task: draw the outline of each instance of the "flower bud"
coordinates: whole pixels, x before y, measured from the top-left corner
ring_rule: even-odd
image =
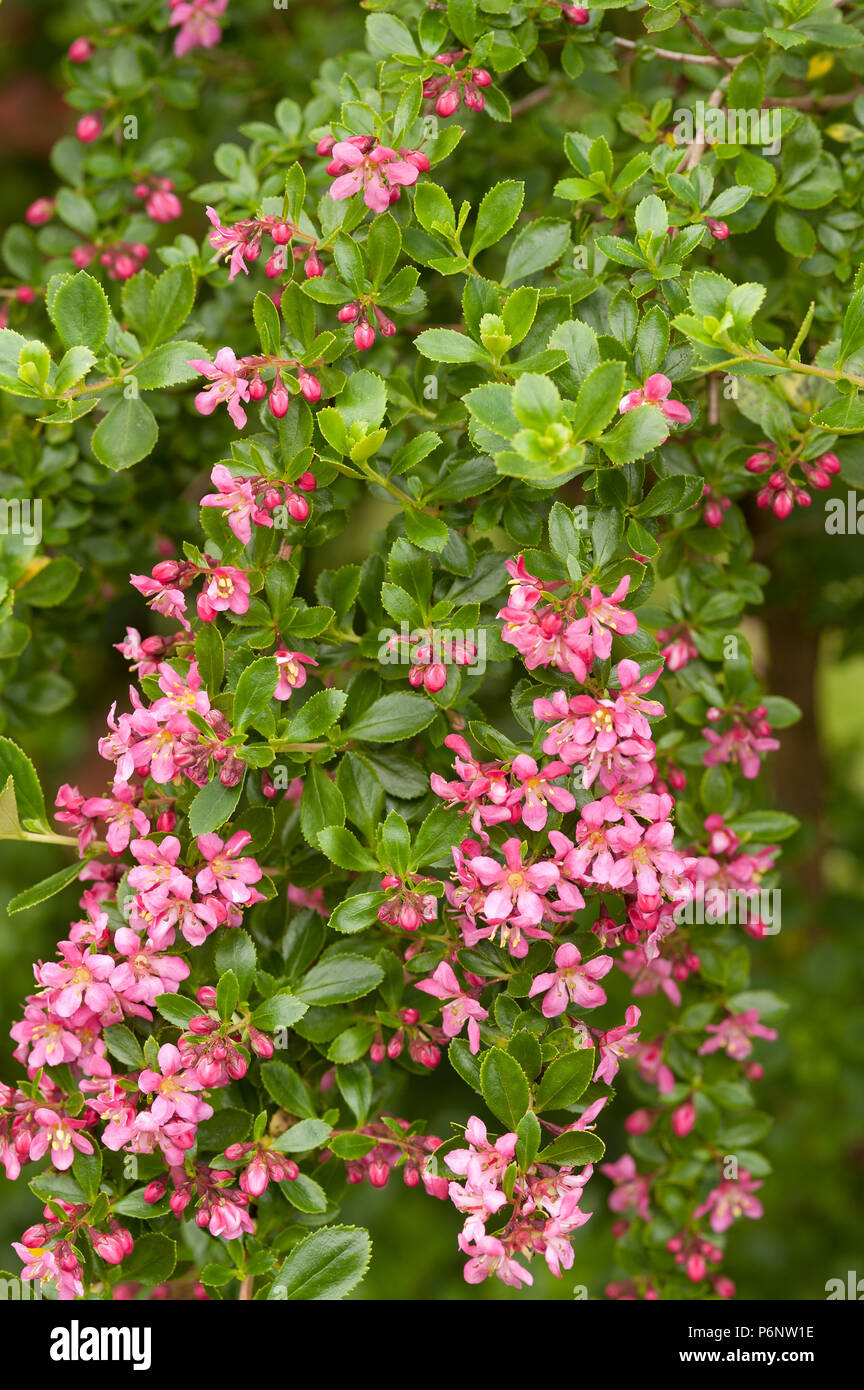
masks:
[[[368,322],[363,322],[358,324],[354,331],[353,338],[355,346],[358,350],[364,351],[369,349],[373,346],[375,339],[375,331]]]
[[[76,127],[77,139],[83,143],[91,143],[98,139],[102,132],[102,121],[99,115],[91,113],[80,117]]]
[[[44,197],[36,200],[27,208],[25,219],[29,226],[36,227],[44,225],[51,220],[54,214],[55,206],[54,200]]]
[[[269,407],[273,417],[282,418],[287,414],[290,403],[289,394],[278,377],[270,392],[269,399]]]
[[[460,104],[460,98],[458,90],[454,87],[451,87],[437,99],[435,109],[438,116],[444,118],[451,116],[458,108]]]
[[[94,51],[94,47],[91,41],[85,37],[80,37],[72,41],[67,51],[67,55],[70,60],[75,63],[82,63],[88,61]]]

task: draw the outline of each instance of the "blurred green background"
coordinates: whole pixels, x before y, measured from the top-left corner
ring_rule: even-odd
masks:
[[[763,1190],[765,1220],[739,1223],[729,1241],[726,1269],[744,1299],[823,1299],[826,1281],[856,1269],[864,1277],[864,1011],[864,742],[864,537],[826,537],[821,506],[780,526],[753,515],[757,554],[775,573],[766,609],[750,623],[749,637],[763,658],[773,692],[794,698],[806,713],[801,725],[785,732],[770,773],[779,806],[804,819],[804,830],[783,848],[783,932],[752,946],[755,988],[770,988],[790,1001],[777,1044],[759,1049],[766,1076],[756,1087],[757,1103],[777,1121],[763,1146],[775,1169]],[[558,1282],[534,1261],[535,1287],[519,1295],[494,1280],[467,1292],[455,1240],[461,1223],[455,1209],[403,1187],[397,1175],[384,1192],[365,1187],[351,1191],[341,1218],[369,1226],[376,1246],[370,1272],[354,1299],[571,1299],[578,1284],[598,1299],[615,1269],[603,1180],[591,1184],[584,1205],[596,1213],[576,1239],[576,1266]],[[319,63],[361,36],[362,10],[343,4],[293,5],[289,17],[291,42],[273,43],[270,0],[243,3],[244,18],[257,20],[241,36],[234,27],[197,112],[178,114],[176,134],[208,132],[196,178],[210,177],[206,150],[234,135],[238,120],[267,116],[279,95],[304,99]],[[4,175],[0,191],[0,225],[18,220],[29,201],[51,191],[50,146],[73,122],[56,95],[59,59],[68,41],[82,31],[75,6],[60,0],[6,0],[0,7],[0,127],[4,132]],[[44,727],[24,735],[9,727],[36,763],[49,799],[64,780],[92,795],[102,790],[106,768],[94,750],[111,699],[123,700],[128,682],[123,661],[111,647],[129,622],[147,631],[144,606],[131,590],[111,602],[99,638],[77,652],[79,702]],[[32,984],[32,960],[49,956],[75,908],[75,889],[10,920],[1,909],[13,894],[68,862],[63,850],[0,842],[0,1076],[10,1081],[16,1073],[6,1032]],[[447,1137],[451,1119],[464,1121],[464,1088],[444,1063],[436,1075],[407,1079],[399,1111],[408,1118],[425,1117],[430,1131]],[[542,189],[560,161],[557,132],[540,110],[521,122],[505,162]],[[38,1204],[23,1184],[0,1181],[0,1267],[17,1267],[7,1243],[37,1216]],[[369,514],[331,548],[327,563],[339,563],[385,519]],[[610,1158],[624,1151],[625,1096],[613,1114],[602,1118]],[[453,176],[486,186],[490,175],[482,160],[465,155]],[[598,134],[608,117],[583,93],[580,128]],[[200,235],[200,211],[192,204],[184,224]]]

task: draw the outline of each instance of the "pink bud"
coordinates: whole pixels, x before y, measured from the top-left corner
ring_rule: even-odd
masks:
[[[271,230],[271,235],[274,242],[280,246],[284,246],[290,242],[293,230],[292,226],[288,223],[282,222],[275,225]]]
[[[371,325],[366,322],[359,323],[354,331],[353,338],[355,346],[358,350],[364,351],[369,349],[373,346],[375,339],[375,332]]]
[[[339,322],[349,324],[355,322],[360,312],[360,306],[356,303],[352,303],[344,305],[340,308],[337,314],[337,318]]]
[[[705,1276],[707,1266],[704,1257],[698,1253],[693,1253],[687,1258],[686,1265],[686,1272],[689,1279],[695,1283],[701,1281]]]
[[[735,1296],[736,1288],[732,1280],[724,1276],[718,1276],[713,1282],[714,1290],[718,1297],[725,1299],[733,1298]]]
[[[839,472],[841,468],[841,463],[838,457],[833,452],[828,452],[819,457],[816,462],[824,471],[830,474],[835,474]]]
[[[158,190],[150,194],[145,205],[146,212],[155,222],[166,223],[182,216],[182,205],[176,194],[162,190]]]
[[[482,68],[473,69],[472,76],[472,81],[479,87],[489,87],[492,83],[492,78],[489,72]]]
[[[211,1008],[215,1006],[217,999],[217,991],[215,987],[211,985],[203,985],[197,990],[196,997],[198,1003],[205,1008]]]
[[[645,1109],[639,1109],[628,1116],[625,1121],[625,1129],[628,1134],[637,1135],[647,1132],[653,1125],[656,1116],[652,1111]]]
[[[83,269],[91,263],[96,254],[96,248],[89,245],[80,245],[73,248],[70,254],[72,261],[79,269]]]
[[[316,152],[323,157],[329,155],[336,142],[334,135],[327,135],[320,140],[316,147]]]
[[[435,693],[439,691],[446,685],[447,677],[446,670],[442,664],[438,663],[433,663],[426,669],[424,681],[425,687],[431,692]]]
[[[299,378],[301,393],[308,402],[312,403],[316,403],[320,400],[322,392],[321,384],[315,376],[307,373],[302,373]]]
[[[306,278],[316,278],[322,276],[324,272],[324,266],[314,247],[312,248],[306,258],[304,265],[304,271]]]
[[[413,1026],[419,1022],[420,1014],[418,1010],[414,1008],[405,1008],[400,1011],[400,1019],[408,1026]]]
[[[676,1109],[673,1113],[671,1121],[673,1132],[680,1138],[686,1136],[694,1126],[696,1118],[696,1111],[693,1102],[688,1100]]]
[[[273,417],[280,418],[286,416],[290,403],[289,394],[279,378],[270,391],[269,400],[269,407]]]
[[[249,391],[250,399],[256,402],[263,400],[267,395],[267,386],[260,374],[256,374],[249,383]]]
[[[776,493],[773,502],[773,510],[775,515],[780,519],[786,519],[793,509],[793,501],[787,492]]]
[[[139,262],[131,256],[122,253],[116,257],[113,268],[114,274],[113,278],[124,280],[132,278],[140,268]]]
[[[161,812],[157,818],[156,829],[160,832],[170,832],[174,830],[176,823],[176,815],[172,810]]]
[[[308,518],[310,509],[308,504],[305,499],[293,494],[287,501],[287,509],[293,520],[299,523],[305,522]]]
[[[724,221],[716,219],[712,217],[706,217],[705,222],[713,238],[719,240],[726,240],[730,235],[728,226]]]
[[[370,1183],[375,1187],[382,1188],[386,1186],[390,1175],[390,1171],[389,1166],[385,1163],[374,1162],[370,1164],[368,1168],[368,1175]]]
[[[89,39],[85,37],[79,37],[72,42],[69,47],[67,53],[70,60],[75,63],[82,63],[88,61],[94,51],[93,45]]]
[[[297,485],[301,490],[309,492],[315,491],[317,487],[317,483],[314,475],[310,472],[304,472],[297,481]]]
[[[443,118],[451,116],[458,108],[460,104],[460,98],[458,90],[453,86],[446,91],[437,99],[435,108],[437,115]]]
[[[430,161],[427,155],[419,150],[406,151],[404,157],[406,161],[412,164],[422,173],[428,171],[430,167]]]
[[[82,116],[79,120],[76,127],[77,138],[83,143],[91,143],[98,139],[102,132],[102,122],[101,117],[93,113]]]
[[[722,525],[723,517],[723,511],[717,501],[713,500],[705,506],[703,513],[703,519],[706,525],[716,528]]]
[[[28,225],[35,227],[45,225],[53,217],[55,205],[54,200],[44,197],[34,201],[27,209],[25,219]]]
[[[776,455],[772,453],[763,452],[759,452],[748,457],[745,463],[745,468],[752,473],[760,473],[766,471],[775,461]]]
[[[15,293],[16,300],[20,303],[27,304],[34,302],[35,296],[33,289],[25,285],[18,287]]]
[[[590,20],[590,14],[589,10],[583,7],[568,4],[562,7],[562,13],[567,20],[572,24],[581,26],[587,24]]]
[[[473,88],[469,84],[464,93],[464,103],[467,108],[478,113],[483,110],[485,106],[485,98],[481,92]]]

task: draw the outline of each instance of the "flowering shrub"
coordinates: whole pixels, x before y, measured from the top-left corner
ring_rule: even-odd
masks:
[[[465,1281],[530,1285],[538,1256],[556,1276],[577,1266],[586,1187],[608,1194],[622,1275],[609,1298],[730,1297],[735,1289],[721,1268],[728,1229],[761,1216],[766,1160],[754,1147],[771,1126],[752,1095],[783,1002],[750,986],[750,949],[769,953],[779,925],[776,858],[796,819],[763,806],[761,768],[799,712],[782,694],[766,695],[741,619],[769,577],[753,556],[751,499],[778,526],[844,469],[844,437],[863,431],[864,286],[850,274],[861,219],[833,209],[858,197],[857,131],[819,122],[820,109],[851,108],[858,31],[829,3],[683,14],[680,50],[655,42],[683,11],[650,6],[635,39],[618,32],[616,7],[458,1],[369,11],[365,50],[324,68],[305,107],[288,97],[212,155],[220,177],[190,190],[182,150],[123,141],[126,85],[190,103],[189,64],[232,38],[226,0],[145,7],[148,36],[114,37],[123,4],[99,0],[92,31],[74,43],[76,139],[63,143],[73,184],[33,205],[5,245],[13,286],[0,347],[22,485],[64,474],[43,555],[13,548],[3,654],[24,663],[11,704],[36,706],[52,635],[33,653],[20,609],[84,602],[86,583],[61,524],[78,487],[89,506],[178,431],[201,511],[194,536],[166,512],[158,559],[131,575],[142,617],[115,645],[135,678],[97,745],[107,776],[101,796],[62,785],[49,812],[34,766],[10,739],[0,740],[2,837],[70,844],[78,857],[12,902],[16,914],[79,882],[74,919],[12,1028],[20,1075],[2,1089],[2,1154],[9,1179],[48,1156],[30,1186],[45,1208],[17,1245],[26,1277],[48,1281],[61,1297],[341,1298],[362,1278],[371,1254],[367,1233],[337,1220],[348,1184],[402,1181],[461,1213]],[[552,213],[532,169],[510,178],[508,129],[544,101],[554,110],[580,81],[609,100],[608,136],[555,125],[558,172]],[[464,1123],[446,1136],[397,1111],[401,1076],[451,1067],[463,1085]],[[811,307],[751,278],[766,233],[819,283]],[[328,542],[364,524],[370,498],[382,523],[358,562],[329,568]],[[778,112],[778,143],[732,131],[729,120]],[[604,1120],[623,1105],[630,1152],[605,1154]],[[459,162],[472,145],[486,182],[466,192]],[[802,98],[799,83],[824,49],[838,55]],[[187,198],[197,233],[168,239]],[[152,272],[143,225],[161,237],[161,271]],[[637,99],[626,100],[610,76],[624,62]]]

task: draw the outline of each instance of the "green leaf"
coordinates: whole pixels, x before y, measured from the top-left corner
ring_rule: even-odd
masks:
[[[104,1029],[103,1036],[107,1047],[112,1056],[128,1067],[139,1070],[145,1066],[144,1054],[138,1040],[128,1027],[122,1024],[115,1024]]]
[[[298,1074],[288,1064],[278,1061],[269,1061],[261,1064],[260,1069],[261,1078],[266,1090],[281,1108],[290,1114],[311,1118],[315,1116],[315,1110],[309,1090]]]
[[[597,442],[613,463],[618,464],[628,463],[642,457],[664,442],[669,435],[669,427],[659,408],[653,405],[643,404],[626,413],[609,433],[600,437]]]
[[[200,343],[186,340],[170,341],[157,347],[136,365],[129,378],[135,381],[139,390],[152,390],[189,382],[199,377],[197,369],[189,365],[190,360],[199,360],[208,356]]]
[[[176,1263],[176,1243],[165,1235],[155,1233],[136,1238],[133,1252],[123,1260],[123,1277],[135,1282],[150,1287],[165,1283],[173,1273]]]
[[[34,826],[44,830],[49,828],[43,793],[33,764],[20,748],[8,738],[0,737],[0,786],[5,787],[11,777],[14,787],[14,794],[19,815],[24,823],[32,822]]]
[[[17,894],[8,904],[6,910],[10,915],[29,909],[53,896],[78,878],[83,866],[80,861],[76,861],[49,877]]]
[[[321,1147],[332,1132],[332,1126],[317,1118],[307,1118],[298,1122],[278,1137],[272,1148],[281,1153],[297,1153],[306,1152]]]
[[[487,1053],[481,1065],[480,1076],[483,1097],[490,1111],[513,1132],[529,1107],[530,1097],[528,1080],[516,1059],[500,1049],[494,1048]]]
[[[378,909],[387,901],[387,894],[383,892],[368,892],[344,899],[332,912],[329,919],[329,924],[332,929],[347,934],[352,934],[362,930],[371,925],[377,920]]]
[[[113,471],[123,470],[138,462],[149,454],[157,442],[158,428],[154,414],[145,402],[135,397],[122,397],[100,422],[92,436],[91,447],[96,458],[104,465]]]
[[[235,732],[241,733],[251,724],[267,737],[275,732],[275,718],[270,707],[278,680],[278,664],[275,657],[261,657],[247,666],[239,678],[234,696],[233,725]]]
[[[371,1259],[372,1243],[366,1231],[356,1227],[331,1226],[309,1235],[294,1248],[282,1265],[268,1292],[268,1300],[307,1301],[340,1301],[362,1280]],[[370,16],[369,21],[384,16]]]
[[[540,218],[522,228],[510,247],[507,258],[502,282],[506,287],[560,261],[568,246],[570,237],[570,224],[565,221],[547,218]]]
[[[304,742],[316,740],[335,723],[344,707],[347,697],[344,691],[337,690],[322,690],[311,696],[290,723],[284,735],[285,740],[289,742]]]
[[[281,352],[281,324],[278,311],[269,295],[262,291],[257,291],[253,305],[253,318],[263,353],[268,356],[279,356]]]
[[[335,955],[313,967],[296,986],[296,995],[307,1004],[316,1006],[349,1002],[366,995],[380,984],[383,978],[383,971],[378,964],[364,957],[347,955]]]
[[[344,824],[346,812],[343,797],[338,787],[318,765],[312,765],[304,779],[301,803],[301,828],[304,836],[313,848],[318,848],[318,834],[325,826],[340,825]]]
[[[433,328],[420,333],[414,341],[419,353],[433,361],[457,363],[490,361],[490,355],[488,351],[465,334],[451,329]]]
[[[425,697],[407,692],[400,692],[381,697],[345,731],[345,738],[362,742],[389,743],[412,737],[426,728],[436,714],[436,706]]]
[[[575,1103],[591,1081],[595,1065],[595,1049],[590,1047],[564,1054],[554,1059],[545,1070],[535,1098],[535,1106],[538,1111],[551,1108],[564,1109]]]
[[[229,819],[236,807],[243,789],[243,778],[235,786],[225,786],[216,774],[207,784],[198,791],[192,801],[188,811],[190,833],[196,836],[214,832]]]
[[[374,871],[377,867],[377,862],[372,854],[362,845],[354,834],[345,827],[330,826],[321,830],[318,835],[318,842],[322,850],[332,862],[342,868],[359,872]]]
[[[256,1008],[252,1016],[252,1022],[255,1027],[268,1031],[291,1026],[302,1018],[307,1011],[308,1005],[299,1000],[289,991],[283,990],[273,995]]]
[[[520,212],[524,197],[524,183],[514,180],[507,180],[497,184],[485,194],[480,205],[470,251],[472,262],[478,253],[501,240],[513,226]]]
[[[100,284],[83,269],[77,274],[66,279],[60,286],[50,306],[50,314],[65,348],[84,346],[96,352],[104,343],[108,330],[110,315],[108,300]]]
[[[552,1144],[540,1151],[538,1158],[541,1163],[548,1163],[557,1165],[580,1166],[598,1161],[605,1153],[605,1145],[599,1137],[587,1131],[574,1131],[564,1133],[554,1140]]]

